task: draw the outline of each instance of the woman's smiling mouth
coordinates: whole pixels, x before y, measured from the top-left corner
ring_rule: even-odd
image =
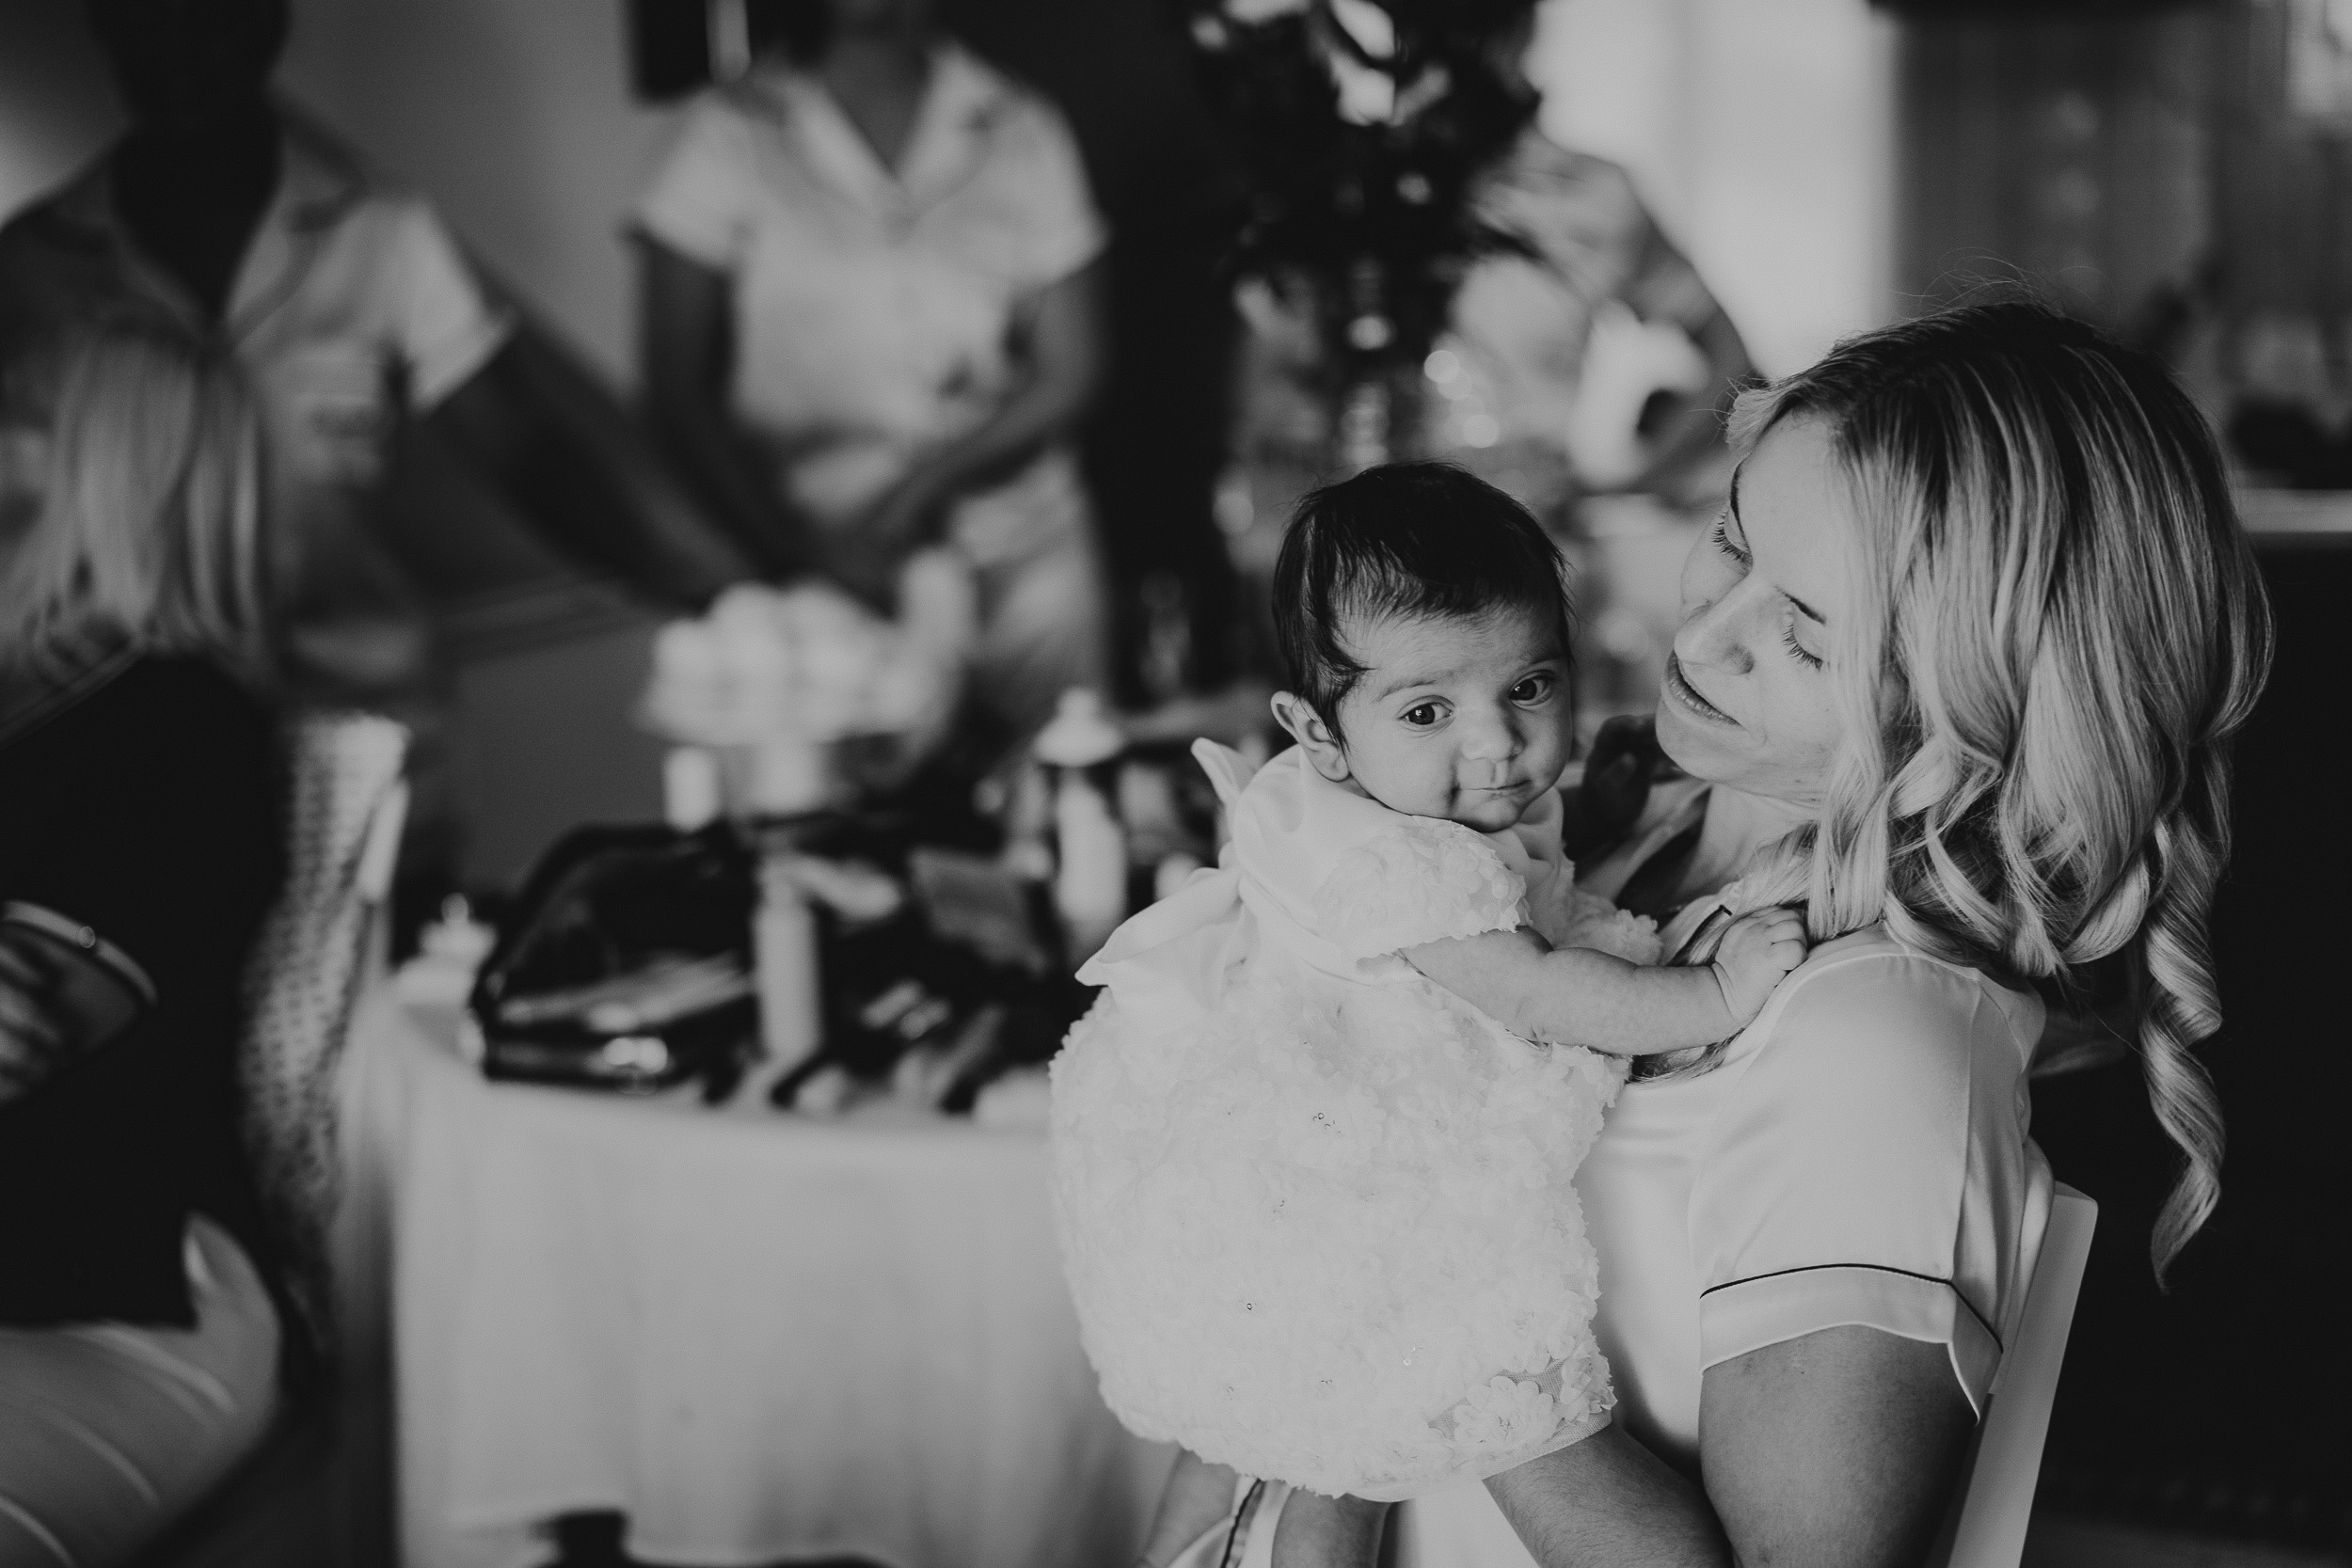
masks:
[[[1664,669],[1663,688],[1680,704],[1698,717],[1712,722],[1736,725],[1738,721],[1707,700],[1685,677],[1677,657],[1670,652]]]

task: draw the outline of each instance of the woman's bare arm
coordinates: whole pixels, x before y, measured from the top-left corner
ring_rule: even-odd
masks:
[[[1894,1568],[1917,1562],[1934,1537],[1963,1463],[1976,1419],[1943,1345],[1904,1338],[1869,1327],[1846,1325],[1771,1346],[1707,1370],[1702,1382],[1701,1450],[1708,1493],[1740,1563],[1803,1562],[1824,1568]]]
[[[1136,1568],[1165,1568],[1205,1532],[1227,1519],[1233,1510],[1237,1477],[1230,1467],[1209,1463],[1188,1449],[1180,1449],[1137,1560]]]
[[[1488,1488],[1541,1568],[1803,1563],[1811,1568],[1904,1568],[1917,1561],[1934,1536],[1960,1470],[1974,1418],[1942,1345],[1904,1339],[1873,1328],[1848,1325],[1760,1349],[1707,1370],[1702,1381],[1700,1490],[1617,1427],[1488,1481]]]
[[[1530,928],[1435,942],[1406,949],[1401,955],[1434,982],[1476,1006],[1507,1028],[1530,1039],[1627,1054],[1646,1054],[1708,1044],[1733,1034],[1754,1017],[1781,977],[1802,961],[1805,953],[1802,922],[1788,911],[1759,911],[1741,918],[1727,930],[1712,963],[1689,967],[1645,967],[1590,948],[1552,947]]]
[[[1704,1493],[1618,1426],[1611,1426],[1581,1441],[1487,1480],[1486,1488],[1540,1568],[1722,1568],[1735,1560]]]

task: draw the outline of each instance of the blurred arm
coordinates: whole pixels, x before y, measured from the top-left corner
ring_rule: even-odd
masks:
[[[891,605],[897,570],[909,554],[944,535],[957,496],[1009,475],[1079,420],[1102,379],[1104,358],[1098,262],[1043,290],[1020,314],[1014,327],[1027,373],[993,417],[967,434],[928,451],[858,519],[839,531],[826,564],[843,582],[882,608]]]
[[[787,577],[812,568],[816,554],[805,523],[778,496],[773,476],[735,426],[725,398],[732,372],[733,327],[728,277],[642,234],[639,239],[641,359],[648,418],[666,452],[732,539],[770,577]]]
[[[993,418],[971,432],[927,453],[901,483],[903,506],[931,515],[962,491],[1006,476],[1032,458],[1044,445],[1074,425],[1092,399],[1102,380],[1105,361],[1099,262],[1082,269],[1042,291],[1022,314],[1018,328],[1030,373]]]
[[[526,326],[516,331],[492,358],[426,416],[427,421],[488,479],[541,535],[561,549],[675,606],[699,608],[728,584],[752,575],[748,561],[711,532],[684,492],[660,468],[640,435],[611,397],[556,347]]]
[[[1668,427],[1654,438],[1655,454],[1627,488],[1639,493],[1671,493],[1681,476],[1699,467],[1724,443],[1724,420],[1739,390],[1759,373],[1737,327],[1688,261],[1652,222],[1649,272],[1677,269],[1688,277],[1673,309],[1648,312],[1650,318],[1680,327],[1708,360],[1710,398],[1680,408]]]

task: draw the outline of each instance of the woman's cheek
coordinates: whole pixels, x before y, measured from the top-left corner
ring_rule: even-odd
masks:
[[[1844,740],[1845,722],[1836,699],[1836,690],[1825,670],[1799,669],[1781,681],[1777,706],[1784,718],[1779,740],[1791,772],[1809,781],[1811,793],[1823,789]]]

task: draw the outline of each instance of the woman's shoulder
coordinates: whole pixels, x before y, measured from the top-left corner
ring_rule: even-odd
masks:
[[[1873,925],[1817,946],[1732,1049],[1724,1066],[1741,1074],[1737,1095],[1747,1101],[1800,1100],[1819,1107],[1926,1107],[1947,1100],[1973,1101],[1978,1086],[2022,1080],[2042,1023],[2042,1004],[2032,994],[2010,989],[1975,967],[1925,951]]]
[[[1790,1006],[1804,999],[1808,1010],[1890,1023],[1897,1018],[1915,1020],[1925,1027],[1933,1020],[1948,1026],[1983,1016],[1986,1007],[2012,1032],[2039,1029],[2041,1004],[2031,992],[2008,987],[1979,967],[1931,952],[1899,939],[1880,922],[1817,945],[1786,983]]]

